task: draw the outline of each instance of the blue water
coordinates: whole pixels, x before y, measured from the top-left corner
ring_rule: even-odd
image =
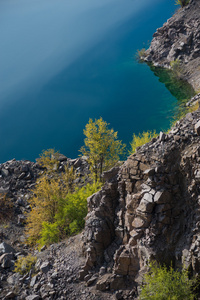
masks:
[[[54,148],[69,157],[76,158],[84,140],[83,129],[90,118],[96,118],[103,117],[118,134],[119,138],[129,145],[133,132],[137,133],[149,129],[154,129],[158,130],[167,128],[174,110],[177,105],[177,100],[159,80],[146,64],[139,64],[134,58],[136,51],[148,45],[156,28],[161,26],[172,15],[176,8],[173,0],[34,0],[1,0],[0,5],[0,134],[1,141],[0,154],[0,163],[13,158],[34,160],[43,149]]]

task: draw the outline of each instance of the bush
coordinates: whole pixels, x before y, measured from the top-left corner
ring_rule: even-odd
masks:
[[[84,227],[84,218],[87,213],[87,198],[98,190],[101,185],[97,182],[93,184],[89,184],[81,188],[74,188],[73,180],[74,178],[72,170],[68,170],[58,178],[49,179],[47,175],[39,179],[34,190],[33,189],[34,195],[30,200],[31,210],[27,217],[26,232],[27,238],[27,242],[31,245],[39,244],[40,245],[56,243],[67,235],[70,235],[79,231]]]
[[[173,72],[176,78],[181,79],[183,73],[183,69],[181,61],[178,59],[175,60],[170,62],[171,69]]]
[[[43,167],[44,168],[45,168],[47,173],[52,173],[52,172],[57,170],[58,164],[59,163],[58,158],[60,154],[59,152],[55,152],[55,150],[53,149],[42,150],[42,154],[40,154],[40,158],[36,159],[37,163]]]
[[[73,193],[68,193],[65,198],[60,201],[59,204],[58,211],[54,218],[54,223],[50,223],[44,222],[42,224],[42,229],[40,233],[41,237],[38,241],[41,246],[47,244],[49,244],[57,242],[66,236],[69,236],[73,234],[77,234],[79,232],[84,228],[85,222],[84,218],[86,217],[87,213],[87,198],[99,190],[102,184],[98,183],[88,184],[81,188],[76,188]]]
[[[154,263],[150,263],[150,271],[144,277],[144,282],[139,299],[140,300],[192,300],[196,298],[193,291],[194,281],[189,279],[188,272],[185,268],[182,272],[176,271],[171,266],[169,269],[165,266],[158,266]]]
[[[157,135],[156,131],[155,130],[153,131],[149,131],[141,133],[143,134],[139,133],[138,135],[133,134],[133,139],[131,143],[130,142],[131,147],[130,154],[136,153],[135,152],[137,147],[139,147],[145,144],[146,143],[150,142],[153,139],[151,138],[155,138]]]
[[[24,257],[19,257],[15,263],[15,267],[14,272],[19,273],[22,275],[24,275],[30,272],[31,268],[34,272],[34,267],[37,260],[37,258],[33,256],[30,253],[28,256]]]
[[[190,0],[176,0],[176,5],[181,5],[181,7],[183,7],[189,4]]]
[[[137,60],[142,60],[146,55],[145,51],[146,53],[146,49],[145,48],[141,48],[143,49],[137,50],[136,56]]]

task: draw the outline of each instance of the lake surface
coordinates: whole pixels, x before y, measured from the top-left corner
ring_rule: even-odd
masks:
[[[84,141],[83,129],[90,118],[97,118],[101,117],[111,125],[118,134],[119,138],[129,146],[133,133],[156,129],[157,131],[168,128],[173,113],[181,99],[177,100],[146,64],[139,64],[135,59],[136,50],[147,46],[154,32],[159,27],[172,15],[176,8],[173,0],[26,0],[1,0],[0,5],[0,134],[1,141],[0,154],[0,163],[13,158],[35,160],[44,149],[54,148],[69,157],[73,158],[78,156],[78,152]]]

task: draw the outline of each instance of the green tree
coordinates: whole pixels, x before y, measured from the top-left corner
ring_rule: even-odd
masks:
[[[195,280],[189,278],[187,270],[185,268],[182,272],[176,271],[172,268],[172,265],[169,269],[165,266],[155,265],[157,264],[151,261],[150,265],[150,271],[144,275],[144,283],[140,295],[139,300],[191,300],[195,299],[194,290],[194,285],[196,284]]]
[[[57,152],[53,149],[42,150],[42,154],[38,155],[41,156],[37,159],[36,160],[38,164],[42,166],[42,167],[46,169],[46,173],[48,173],[52,175],[53,172],[56,171],[59,163],[58,159],[60,155],[60,154],[57,150]]]
[[[122,142],[117,139],[117,133],[113,129],[109,129],[107,125],[110,125],[101,118],[100,119],[95,119],[95,121],[89,118],[89,122],[84,130],[84,134],[86,137],[84,140],[85,146],[81,147],[80,151],[83,155],[88,156],[88,160],[90,167],[91,172],[94,177],[96,181],[101,178],[102,172],[112,167],[119,161],[120,157],[124,152],[125,146]]]
[[[188,5],[190,0],[176,0],[176,4],[178,5],[182,5],[180,6],[183,7],[187,5],[187,3]]]

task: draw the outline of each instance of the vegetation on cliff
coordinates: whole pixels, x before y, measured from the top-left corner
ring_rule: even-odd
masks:
[[[84,141],[85,145],[80,150],[83,155],[88,156],[88,162],[90,166],[90,170],[93,177],[96,181],[101,180],[101,176],[103,172],[109,169],[115,165],[119,161],[120,157],[124,152],[125,146],[122,142],[117,139],[117,133],[113,129],[109,129],[107,125],[110,125],[101,118],[94,120],[90,119],[84,130],[84,134],[86,137]]]
[[[188,5],[190,0],[176,0],[176,4],[178,5],[182,5],[180,6],[183,7],[187,5],[187,3]]]
[[[144,275],[144,282],[139,299],[142,300],[191,300],[195,299],[195,295],[193,291],[195,282],[189,278],[188,270],[185,269],[180,272],[177,270],[175,271],[171,265],[168,269],[166,266],[155,265],[155,263],[150,263],[150,271]]]
[[[157,134],[155,130],[153,131],[149,131],[151,130],[141,133],[137,134],[139,135],[133,134],[133,139],[131,143],[130,142],[131,147],[130,154],[135,153],[137,147],[139,147],[149,142],[154,138],[158,135]]]
[[[26,232],[28,239],[28,244],[33,245],[37,244],[41,245],[54,243],[59,241],[66,236],[79,232],[84,226],[84,219],[87,213],[87,198],[94,193],[100,188],[101,184],[97,182],[88,184],[82,187],[75,185],[76,174],[74,172],[73,168],[67,167],[65,168],[65,172],[59,173],[49,172],[53,167],[50,154],[53,156],[54,163],[55,152],[51,149],[50,150],[44,151],[41,157],[42,166],[45,167],[46,171],[43,176],[39,178],[33,191],[33,197],[29,200],[31,207],[31,211],[27,217]]]

